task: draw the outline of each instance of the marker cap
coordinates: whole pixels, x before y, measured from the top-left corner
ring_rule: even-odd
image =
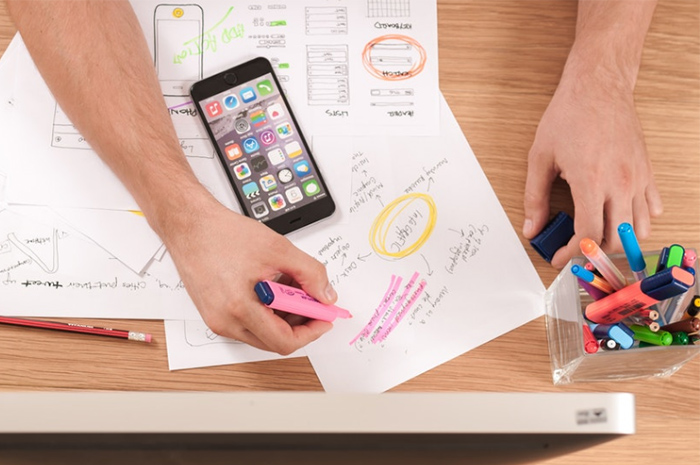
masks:
[[[530,241],[531,246],[548,262],[552,262],[551,261],[558,249],[566,245],[574,235],[574,224],[573,220],[569,215],[562,211],[557,214],[545,227],[537,236]]]
[[[646,268],[646,264],[634,232],[632,225],[628,223],[621,223],[618,228],[618,232],[624,251],[629,263],[630,267],[633,272],[640,272]]]
[[[270,286],[266,282],[262,281],[257,283],[254,287],[254,291],[255,291],[259,299],[262,303],[266,305],[270,305],[274,300],[274,294]]]
[[[693,275],[687,271],[677,266],[672,266],[642,280],[640,289],[645,294],[659,301],[673,297],[687,291],[694,283],[695,279]]]

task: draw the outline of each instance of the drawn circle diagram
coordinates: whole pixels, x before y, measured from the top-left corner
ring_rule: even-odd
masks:
[[[370,229],[369,238],[370,245],[377,254],[384,257],[400,259],[408,256],[420,249],[429,238],[435,226],[437,218],[437,210],[435,202],[431,196],[421,193],[411,193],[399,197],[387,205],[375,219]]]
[[[391,34],[377,37],[366,44],[363,51],[362,61],[365,68],[370,74],[379,79],[389,81],[400,81],[412,78],[423,71],[427,58],[425,50],[415,39],[404,35]]]

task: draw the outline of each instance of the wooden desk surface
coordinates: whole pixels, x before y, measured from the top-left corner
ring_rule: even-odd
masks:
[[[521,231],[527,154],[539,120],[554,91],[575,33],[576,1],[541,0],[439,0],[440,85],[443,92],[516,230]],[[626,463],[633,457],[634,463],[690,463],[697,459],[700,436],[700,358],[694,359],[671,378],[572,385],[558,388],[552,385],[543,318],[539,319],[397,387],[394,391],[534,391],[567,392],[576,391],[633,392],[637,399],[637,434],[547,462],[561,464],[593,464],[603,458],[607,463]],[[50,332],[32,332],[19,328],[2,328],[0,336],[0,390],[301,390],[322,389],[307,358],[226,366],[174,372],[168,372],[162,322],[150,321],[137,324],[154,335],[156,343],[143,345]],[[700,7],[696,0],[660,0],[646,43],[636,93],[638,108],[665,208],[664,216],[653,221],[652,238],[641,245],[646,249],[656,249],[673,242],[700,248]],[[0,2],[0,52],[4,51],[15,31],[4,5]],[[556,273],[522,240],[545,285],[549,285]],[[552,209],[573,211],[571,200],[562,181],[555,186]]]

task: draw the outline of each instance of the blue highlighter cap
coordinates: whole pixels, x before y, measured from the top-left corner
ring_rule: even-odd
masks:
[[[639,272],[646,269],[646,264],[635,234],[632,226],[628,223],[621,223],[618,228],[618,233],[625,253],[631,269],[634,272]]]
[[[570,240],[574,235],[574,225],[573,220],[569,215],[564,212],[559,212],[545,227],[537,236],[530,241],[530,245],[548,262],[550,262],[558,249],[567,245]]]
[[[274,295],[269,285],[262,281],[257,283],[254,287],[254,291],[255,291],[259,299],[263,304],[268,305],[272,303],[274,299]]]

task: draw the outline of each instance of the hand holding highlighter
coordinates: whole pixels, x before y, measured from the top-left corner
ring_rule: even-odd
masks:
[[[323,304],[302,290],[294,287],[284,285],[273,281],[266,280],[257,283],[254,288],[255,292],[262,303],[270,308],[314,319],[330,322],[334,321],[337,317],[342,318],[351,318],[352,316],[349,311],[334,305]]]

